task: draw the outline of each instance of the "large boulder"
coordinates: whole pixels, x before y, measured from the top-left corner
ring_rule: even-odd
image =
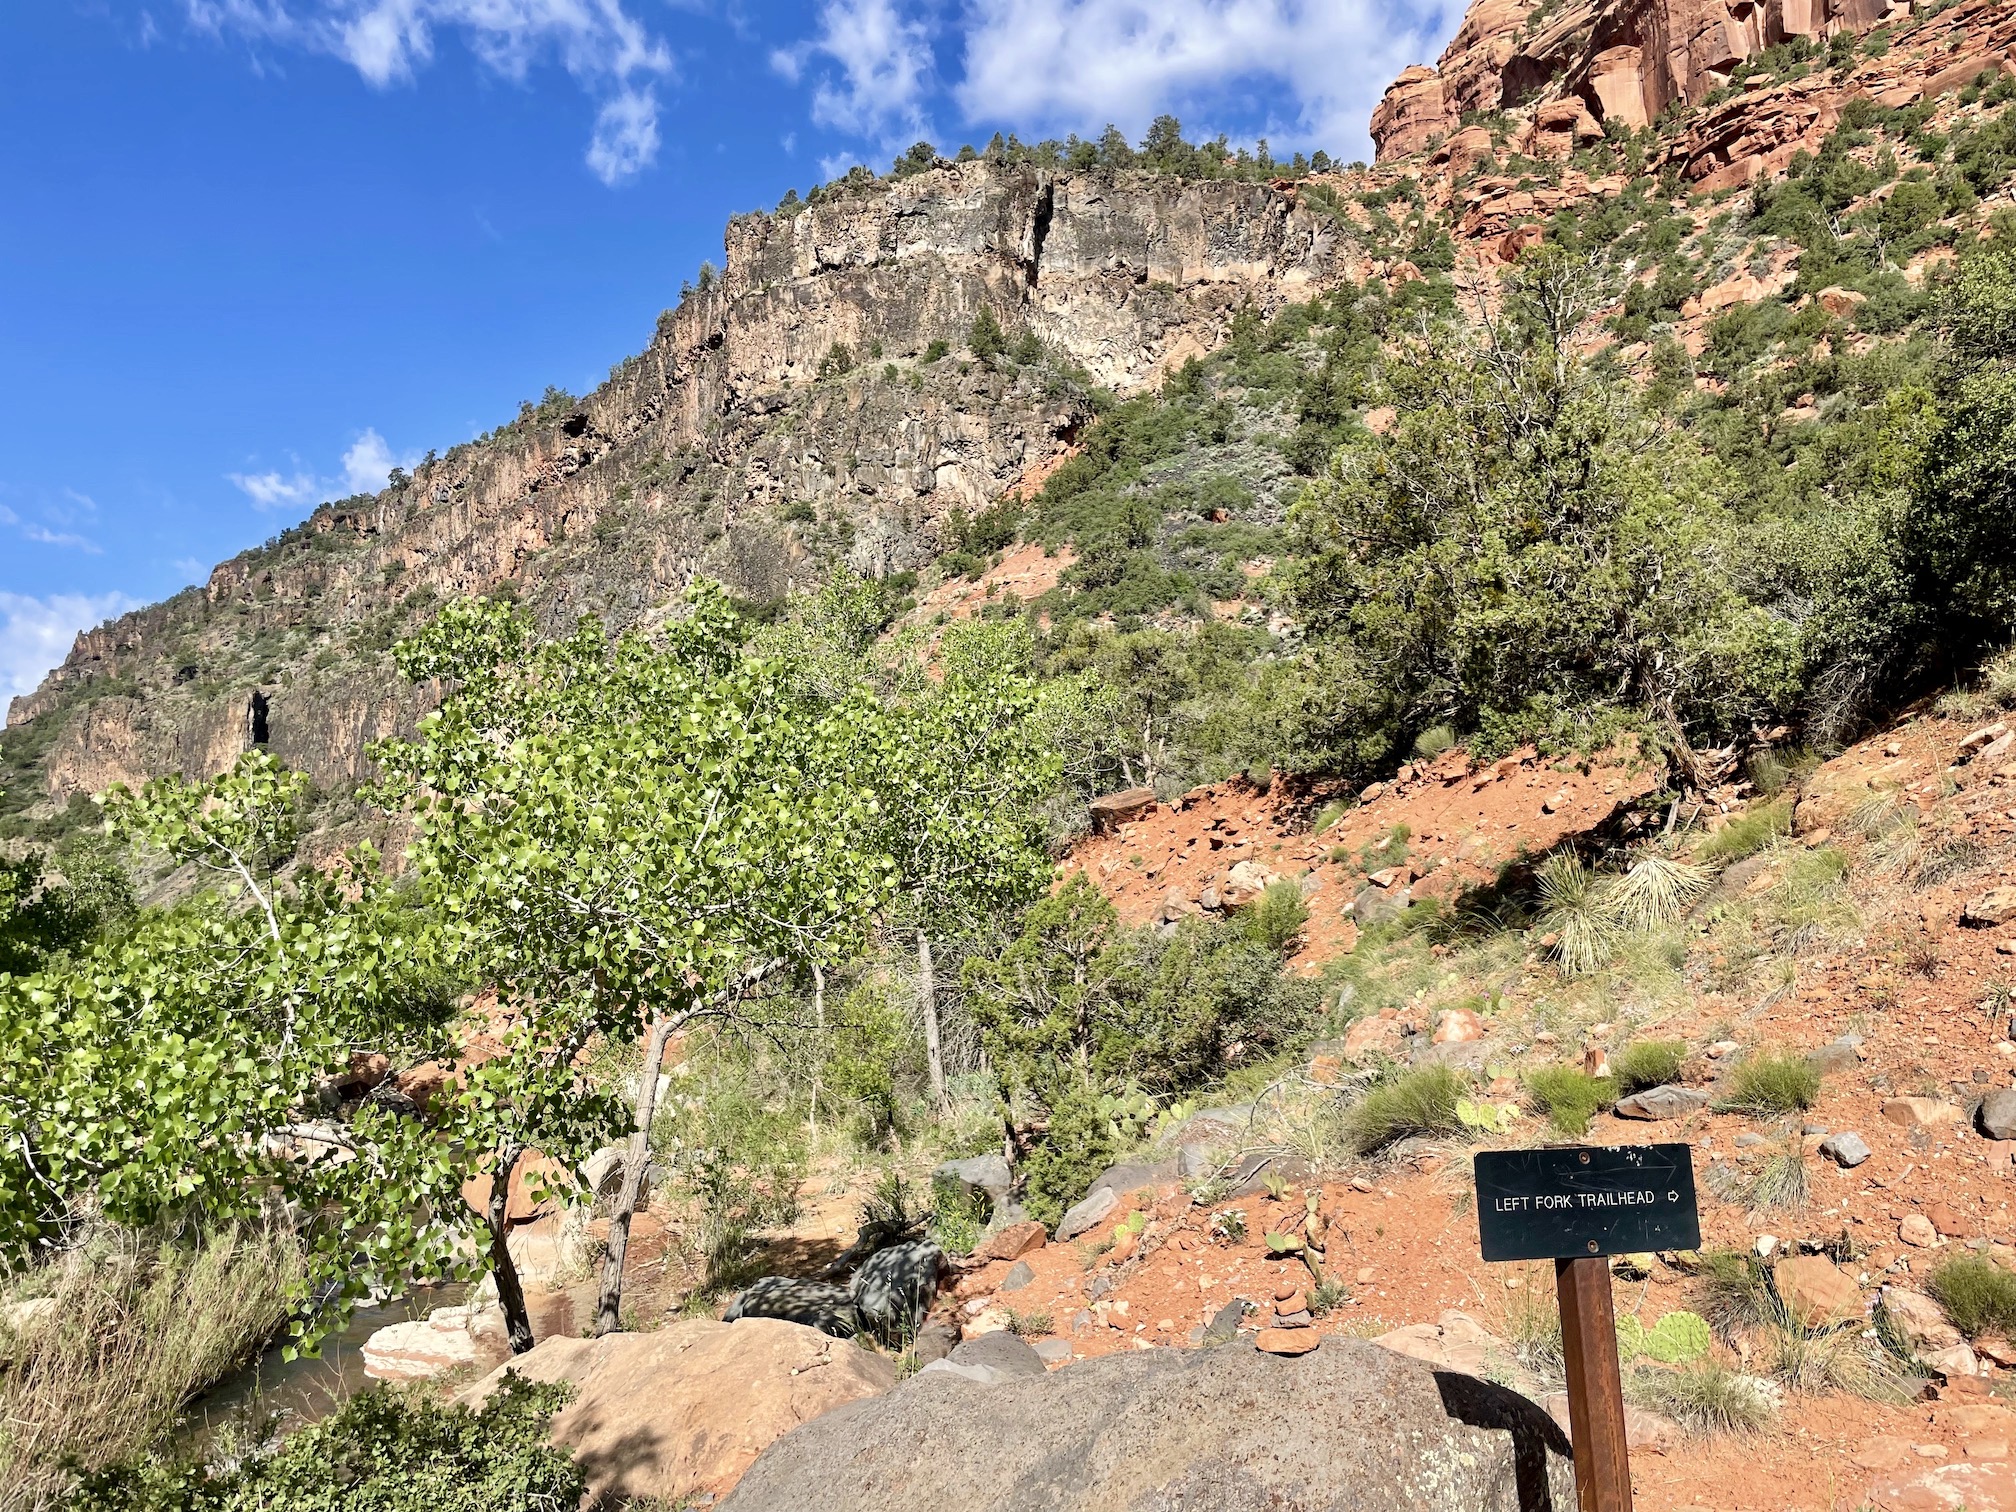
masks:
[[[926,1239],[881,1250],[869,1258],[856,1273],[851,1284],[851,1301],[862,1328],[884,1343],[897,1348],[907,1347],[922,1325],[951,1266],[942,1248]]]
[[[1576,1505],[1566,1437],[1538,1406],[1508,1389],[1411,1360],[1358,1340],[1333,1335],[1306,1357],[1279,1358],[1238,1343],[1197,1350],[1162,1349],[1094,1358],[1038,1378],[981,1383],[950,1372],[923,1373],[890,1394],[832,1412],[770,1446],[723,1504],[721,1512],[1113,1512],[1508,1512]]]
[[[933,1184],[950,1186],[967,1196],[985,1196],[991,1213],[1007,1204],[1013,1178],[1009,1163],[1001,1153],[990,1153],[959,1160],[945,1162],[934,1168]]]
[[[473,1405],[486,1399],[508,1369],[537,1382],[571,1381],[576,1393],[550,1425],[552,1442],[573,1449],[597,1504],[648,1498],[665,1505],[706,1505],[732,1487],[761,1452],[783,1434],[836,1408],[887,1391],[896,1379],[894,1362],[852,1344],[793,1323],[761,1318],[730,1324],[695,1318],[642,1334],[618,1333],[595,1339],[555,1336],[479,1381],[461,1399]]]
[[[721,1320],[730,1324],[747,1319],[765,1319],[786,1321],[817,1330],[832,1337],[851,1338],[862,1326],[849,1288],[836,1284],[775,1275],[760,1278],[730,1301]]]
[[[1683,1117],[1706,1107],[1710,1100],[1708,1094],[1700,1090],[1674,1085],[1661,1085],[1642,1090],[1619,1100],[1614,1109],[1616,1116],[1641,1120],[1662,1121]]]
[[[429,1379],[457,1369],[478,1365],[487,1369],[509,1356],[509,1343],[501,1308],[464,1305],[432,1309],[424,1320],[409,1320],[377,1329],[366,1339],[360,1351],[365,1374],[375,1380],[402,1381]]]

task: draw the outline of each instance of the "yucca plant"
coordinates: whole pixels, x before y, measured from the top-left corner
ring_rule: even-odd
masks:
[[[1614,948],[1614,924],[1606,904],[1604,883],[1571,851],[1552,856],[1537,870],[1536,885],[1542,907],[1540,928],[1555,936],[1554,954],[1563,972],[1570,976],[1590,974],[1608,960]]]
[[[1712,879],[1706,869],[1650,850],[1643,852],[1623,875],[1603,889],[1603,905],[1617,927],[1629,931],[1645,930],[1669,924],[1680,918],[1708,889]]]

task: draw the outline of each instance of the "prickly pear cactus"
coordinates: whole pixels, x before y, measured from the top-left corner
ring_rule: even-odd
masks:
[[[1615,1319],[1619,1360],[1627,1363],[1643,1351],[1647,1334],[1640,1321],[1634,1315],[1624,1314]]]
[[[1689,1310],[1666,1313],[1643,1338],[1643,1352],[1661,1363],[1677,1364],[1686,1363],[1699,1358],[1708,1351],[1712,1339],[1709,1326],[1703,1318]]]

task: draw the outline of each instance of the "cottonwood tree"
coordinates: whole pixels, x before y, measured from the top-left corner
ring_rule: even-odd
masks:
[[[611,1224],[596,1331],[618,1328],[629,1229],[645,1175],[660,1069],[670,1038],[698,1020],[748,1018],[766,980],[833,964],[852,951],[895,883],[896,866],[876,842],[884,827],[872,794],[857,777],[860,742],[878,743],[884,719],[875,702],[849,693],[810,707],[774,659],[742,654],[738,620],[718,585],[699,584],[659,644],[633,633],[612,639],[591,619],[566,638],[535,646],[514,610],[481,601],[453,606],[400,655],[409,677],[450,679],[455,690],[409,743],[380,754],[414,804],[420,828],[410,854],[457,966],[493,984],[549,1051],[556,1071],[598,1038],[644,1045],[632,1101],[630,1145]],[[493,1183],[503,1184],[521,1140],[494,1150]],[[570,1163],[586,1152],[576,1144],[557,1154]]]
[[[416,1059],[443,1048],[425,965],[431,948],[418,921],[391,900],[366,851],[339,877],[304,868],[283,876],[305,779],[256,751],[208,784],[167,779],[107,795],[108,824],[220,884],[173,910],[145,912],[130,931],[94,943],[31,974],[0,978],[0,1256],[17,1263],[65,1243],[94,1220],[140,1226],[194,1212],[212,1224],[262,1221],[284,1211],[296,1214],[309,1264],[294,1330],[307,1343],[370,1286],[459,1270],[461,1212],[452,1147],[383,1109],[348,1122],[323,1115],[324,1090],[360,1050]]]
[[[1038,804],[1058,779],[1059,759],[1042,740],[1037,685],[1027,671],[1031,650],[1026,631],[1017,626],[961,626],[944,636],[933,671],[918,668],[888,703],[885,718],[856,732],[879,811],[878,847],[890,857],[917,947],[920,1003],[932,1097],[941,1108],[948,1101],[931,938],[939,931],[961,929],[975,916],[1012,911],[1040,894],[1050,874]]]
[[[956,625],[947,630],[934,650],[914,639],[877,643],[892,606],[881,586],[843,571],[820,590],[795,598],[787,621],[758,638],[758,646],[778,657],[799,696],[833,713],[843,697],[853,702],[845,717],[849,779],[873,794],[876,821],[871,846],[892,865],[896,898],[886,923],[914,939],[929,1086],[935,1104],[943,1108],[947,1094],[933,937],[966,932],[974,916],[1009,913],[1040,894],[1050,874],[1039,805],[1056,787],[1063,768],[1057,735],[1070,721],[1030,674],[1034,648],[1026,630],[1017,625]]]

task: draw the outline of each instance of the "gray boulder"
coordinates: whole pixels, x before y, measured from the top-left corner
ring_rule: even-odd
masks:
[[[1864,1040],[1860,1034],[1847,1033],[1808,1055],[1807,1063],[1824,1075],[1831,1075],[1853,1070],[1860,1064],[1860,1048]]]
[[[855,1274],[849,1290],[862,1329],[890,1347],[902,1348],[918,1335],[950,1267],[944,1252],[933,1242],[921,1240],[881,1250],[867,1260]]]
[[[1870,1158],[1872,1151],[1860,1134],[1845,1131],[1829,1135],[1818,1147],[1819,1153],[1843,1168],[1854,1168]]]
[[[1316,1178],[1315,1166],[1301,1157],[1255,1153],[1244,1158],[1228,1177],[1227,1181],[1235,1197],[1248,1197],[1267,1190],[1270,1182],[1298,1186]]]
[[[1177,1166],[1173,1160],[1157,1162],[1123,1162],[1107,1168],[1091,1184],[1087,1196],[1104,1189],[1123,1197],[1142,1189],[1153,1189],[1176,1178]]]
[[[759,1278],[731,1301],[721,1320],[730,1323],[746,1318],[772,1318],[802,1324],[839,1338],[850,1338],[860,1331],[861,1322],[848,1289],[835,1284],[774,1275]]]
[[[1015,1334],[997,1330],[963,1342],[952,1350],[949,1357],[952,1362],[963,1365],[982,1366],[999,1371],[1006,1376],[1037,1377],[1047,1373],[1041,1358],[1030,1344]]]
[[[985,1195],[993,1212],[1006,1204],[1012,1181],[1012,1173],[1006,1158],[997,1152],[943,1163],[933,1170],[933,1184],[951,1184],[967,1195]]]
[[[969,1381],[950,1371],[918,1378],[881,1397],[838,1407],[770,1444],[719,1508],[725,1512],[1148,1512],[1561,1512],[1576,1505],[1566,1437],[1538,1406],[1508,1389],[1428,1365],[1359,1340],[1332,1335],[1312,1355],[1284,1359],[1240,1345],[1200,1350],[1160,1349],[1081,1361],[1041,1378]]]
[[[934,1319],[926,1322],[919,1330],[912,1345],[912,1353],[921,1366],[946,1358],[960,1342],[960,1331],[956,1323],[942,1319]]]
[[[1018,1260],[1002,1279],[998,1290],[1005,1293],[1021,1290],[1034,1283],[1036,1273],[1026,1260]]]
[[[1064,1213],[1056,1229],[1056,1237],[1060,1240],[1070,1240],[1091,1229],[1115,1209],[1120,1199],[1110,1187],[1100,1187]]]
[[[1202,1343],[1215,1345],[1229,1343],[1236,1339],[1249,1305],[1244,1298],[1235,1298],[1217,1311],[1202,1331]]]
[[[1661,1121],[1683,1117],[1707,1106],[1710,1100],[1707,1092],[1669,1084],[1646,1089],[1619,1100],[1614,1111],[1620,1117],[1644,1120]]]
[[[1388,889],[1369,884],[1358,893],[1349,911],[1361,927],[1369,928],[1396,918],[1408,908],[1413,900],[1410,889],[1402,887]]]
[[[1503,1042],[1492,1039],[1434,1043],[1429,1035],[1417,1035],[1409,1062],[1415,1066],[1444,1066],[1457,1071],[1481,1074],[1486,1066],[1503,1055]]]
[[[2004,1089],[1990,1092],[1983,1099],[1976,1119],[1982,1132],[1992,1138],[1999,1140],[2016,1139],[2016,1090]]]

